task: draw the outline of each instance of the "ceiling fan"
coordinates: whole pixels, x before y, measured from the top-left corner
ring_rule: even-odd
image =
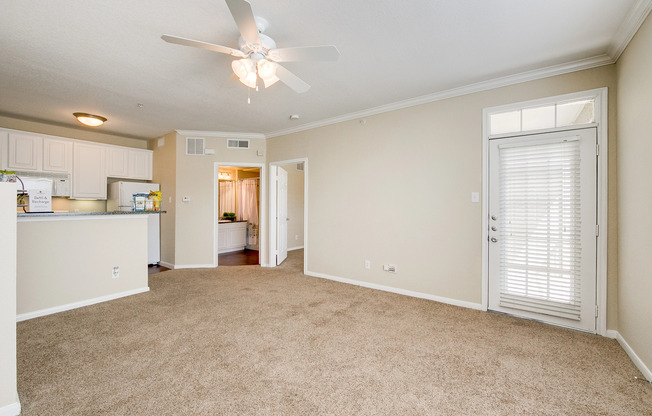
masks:
[[[230,55],[237,58],[232,63],[232,69],[242,83],[251,88],[257,88],[257,77],[262,80],[266,88],[280,80],[296,92],[301,93],[306,92],[311,86],[278,63],[282,62],[305,61],[335,61],[341,55],[334,45],[320,46],[283,48],[277,49],[275,41],[263,33],[269,24],[264,18],[254,17],[250,3],[245,0],[225,0],[235,21],[241,36],[238,43],[239,49],[179,37],[165,34],[161,37],[165,42],[200,48]]]

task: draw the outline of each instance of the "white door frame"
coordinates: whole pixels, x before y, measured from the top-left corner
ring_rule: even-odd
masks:
[[[266,267],[276,267],[277,244],[276,205],[276,192],[270,191],[276,189],[277,175],[277,168],[281,166],[302,163],[304,163],[304,196],[303,200],[304,218],[304,225],[303,229],[304,237],[304,246],[303,273],[307,272],[308,246],[308,174],[309,170],[308,165],[308,158],[293,159],[275,162],[270,163],[269,186],[269,234],[268,238],[269,246],[267,262]]]
[[[215,162],[213,178],[214,184],[213,188],[214,196],[214,217],[213,228],[214,238],[213,263],[214,267],[218,267],[218,234],[217,230],[219,218],[219,205],[218,201],[219,193],[219,181],[218,176],[220,167],[224,166],[233,167],[252,167],[260,169],[260,182],[259,239],[259,261],[261,266],[264,266],[263,260],[267,258],[266,222],[267,218],[265,201],[267,200],[266,175],[266,165],[262,163],[228,162]]]
[[[558,102],[575,100],[590,97],[595,98],[595,122],[591,125],[597,125],[598,156],[597,161],[597,217],[599,232],[597,239],[597,260],[596,302],[597,308],[596,333],[605,336],[607,332],[607,264],[608,184],[608,102],[607,87],[597,89],[511,104],[483,109],[483,130],[482,203],[482,309],[487,312],[488,306],[489,288],[488,284],[489,274],[489,264],[488,260],[489,250],[489,136],[489,116],[494,113],[531,107],[535,107]],[[578,129],[580,125],[563,128],[523,132],[510,135],[519,135],[544,132],[561,131],[569,129]]]

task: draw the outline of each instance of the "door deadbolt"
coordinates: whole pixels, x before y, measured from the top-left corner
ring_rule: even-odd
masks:
[[[491,218],[494,222],[495,221],[497,220],[497,217],[494,215],[492,215]]]

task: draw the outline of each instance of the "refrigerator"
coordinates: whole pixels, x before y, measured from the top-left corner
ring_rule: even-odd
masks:
[[[148,183],[126,182],[121,181],[108,184],[107,205],[107,211],[134,211],[134,200],[133,195],[139,193],[144,193],[149,194],[150,191],[160,191],[160,184]],[[147,239],[148,243],[148,264],[158,264],[160,261],[160,214],[149,214],[148,217],[148,235]]]

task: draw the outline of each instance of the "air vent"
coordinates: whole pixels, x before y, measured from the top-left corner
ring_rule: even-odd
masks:
[[[249,140],[228,139],[227,142],[227,148],[236,149],[249,149]]]
[[[301,162],[296,164],[296,170],[298,171],[302,171],[302,173],[305,169],[305,162]]]
[[[186,137],[186,155],[205,155],[205,138],[195,137]]]

